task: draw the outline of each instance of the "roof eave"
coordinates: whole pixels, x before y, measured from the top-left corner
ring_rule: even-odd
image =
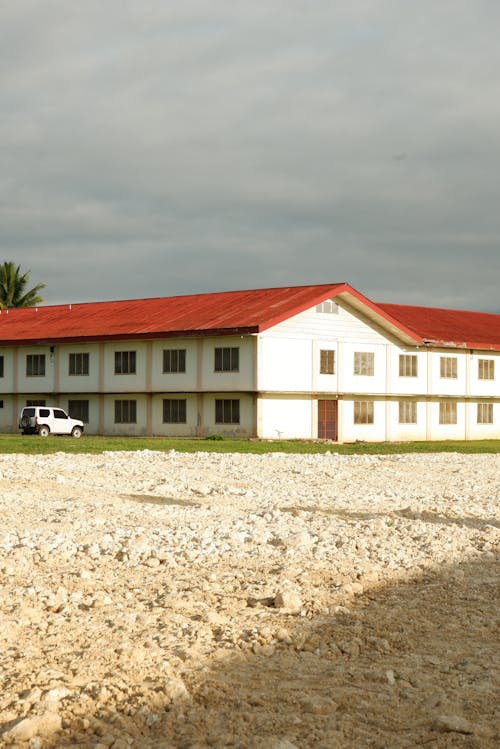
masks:
[[[424,339],[417,333],[383,310],[376,304],[370,300],[353,288],[346,284],[346,288],[339,291],[338,296],[343,299],[363,315],[390,333],[403,342],[409,345],[420,345],[424,343]]]
[[[258,326],[257,332],[263,332],[279,324],[284,321],[313,307],[328,299],[334,299],[345,288],[349,288],[348,284],[344,282],[339,284],[323,285],[319,287],[317,293],[307,297],[302,303],[298,304],[292,309],[289,308],[276,315],[261,322]]]
[[[17,346],[35,346],[61,344],[92,343],[105,342],[117,340],[146,340],[172,338],[184,338],[251,335],[259,332],[259,326],[239,326],[241,327],[167,331],[131,331],[127,333],[121,333],[99,334],[87,336],[73,336],[65,337],[59,336],[47,338],[0,339],[0,347]]]
[[[424,339],[424,345],[435,348],[451,348],[465,350],[463,349],[493,351],[500,351],[500,344],[492,343],[478,342],[466,341],[464,342],[448,341],[433,339]]]

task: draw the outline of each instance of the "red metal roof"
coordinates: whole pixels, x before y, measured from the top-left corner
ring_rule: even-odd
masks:
[[[46,306],[35,308],[0,310],[0,345],[10,345],[143,338],[244,334],[261,332],[329,298],[339,297],[376,322],[408,342],[421,343],[425,340],[447,345],[500,350],[500,315],[390,304],[376,304],[345,283],[329,284],[236,291],[159,298]]]
[[[500,350],[500,315],[496,314],[435,308],[402,305],[379,302],[377,306],[422,337],[425,342],[469,348]]]
[[[34,308],[4,310],[0,314],[0,345],[10,344],[114,339],[113,338],[145,338],[227,334],[258,333],[334,295],[345,288],[347,284],[326,284],[322,285],[249,290],[159,298],[49,306]]]

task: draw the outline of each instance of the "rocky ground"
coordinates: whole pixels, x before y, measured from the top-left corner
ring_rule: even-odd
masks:
[[[499,745],[498,570],[500,455],[313,456],[180,454],[145,451],[91,455],[0,456],[0,747],[111,749],[194,749],[226,747],[257,749],[409,749],[413,747],[494,749]]]

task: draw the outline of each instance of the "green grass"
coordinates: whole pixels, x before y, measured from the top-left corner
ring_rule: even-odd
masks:
[[[121,437],[107,437],[86,435],[79,439],[61,436],[51,436],[43,439],[36,435],[0,434],[0,454],[20,453],[25,454],[49,454],[57,452],[98,454],[107,451],[130,451],[145,450],[189,452],[238,453],[249,453],[260,454],[274,452],[297,454],[320,454],[328,452],[343,454],[387,454],[448,452],[471,453],[500,453],[500,440],[385,443],[370,443],[360,442],[349,444],[326,443],[303,440],[279,440],[273,441],[241,439],[184,439]]]

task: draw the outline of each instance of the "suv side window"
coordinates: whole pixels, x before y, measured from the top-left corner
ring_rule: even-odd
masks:
[[[67,419],[68,417],[65,412],[59,409],[54,409],[54,417],[56,418],[63,419]]]
[[[34,417],[35,415],[35,408],[33,407],[27,407],[23,409],[23,415],[29,417]]]
[[[50,410],[47,408],[40,408],[40,413],[39,411],[40,417],[49,417],[50,415]]]

